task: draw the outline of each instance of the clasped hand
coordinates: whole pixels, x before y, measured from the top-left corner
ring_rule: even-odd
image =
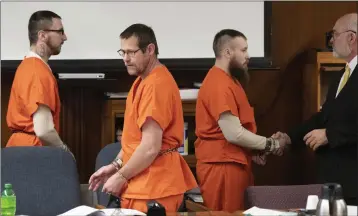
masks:
[[[326,136],[326,129],[315,129],[308,133],[304,136],[303,140],[307,146],[308,146],[315,151],[321,146],[328,144],[328,140]]]
[[[110,164],[102,167],[93,174],[92,175],[89,180],[89,190],[96,191],[102,183],[103,185],[102,192],[104,192],[108,194],[111,194],[115,196],[120,197],[121,192],[122,192],[125,185],[126,185],[126,181],[117,173],[115,167]]]
[[[267,161],[267,157],[270,153],[271,154],[279,156],[282,156],[286,146],[289,142],[289,138],[287,135],[287,137],[285,136],[281,133],[282,134],[276,134],[272,135],[272,138],[276,140],[273,141],[276,142],[272,145],[274,145],[274,149],[270,152],[260,152],[257,154],[253,155],[252,159],[253,161],[254,162],[259,165],[265,165]],[[288,137],[288,139],[286,138]]]
[[[303,140],[307,146],[311,148],[314,152],[315,151],[321,146],[328,144],[328,140],[326,134],[326,129],[315,129],[311,131],[304,136]],[[280,132],[278,132],[271,136],[278,139],[282,138],[285,145],[287,144],[291,144],[291,141],[289,136],[285,133],[283,133],[279,131]]]

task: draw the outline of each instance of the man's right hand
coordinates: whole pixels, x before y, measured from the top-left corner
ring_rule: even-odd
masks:
[[[76,162],[76,159],[74,155],[65,143],[64,143],[59,147],[66,151],[70,153]]]
[[[287,144],[291,144],[291,140],[289,136],[285,133],[279,131],[272,135],[272,138],[282,140],[282,142],[284,142],[287,146]]]
[[[284,150],[286,147],[286,145],[291,144],[291,142],[290,137],[285,133],[283,133],[279,131],[277,132],[271,136],[273,138],[279,142],[279,148],[278,148],[272,152],[274,153],[272,154],[280,156],[282,155]]]
[[[105,183],[116,171],[115,167],[111,164],[107,165],[102,167],[93,174],[92,175],[89,180],[89,190],[91,190],[96,191],[100,185]]]

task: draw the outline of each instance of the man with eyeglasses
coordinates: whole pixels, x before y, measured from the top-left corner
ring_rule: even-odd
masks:
[[[30,50],[28,54],[17,68],[13,82],[8,106],[7,119],[7,123],[12,132],[11,136],[7,143],[6,147],[15,146],[49,146],[58,147],[69,151],[68,147],[65,145],[59,136],[60,122],[60,113],[61,105],[58,90],[58,84],[47,62],[52,55],[58,55],[64,42],[67,38],[64,32],[61,17],[52,11],[37,11],[31,15],[28,25],[28,33],[30,45]]]
[[[131,88],[127,97],[122,138],[122,149],[113,163],[103,167],[93,174],[89,180],[90,190],[95,190],[104,182],[103,191],[121,198],[121,208],[136,209],[143,212],[147,212],[147,202],[153,199],[162,204],[168,212],[176,212],[182,203],[184,193],[193,188],[197,187],[196,181],[187,163],[179,153],[178,149],[183,141],[184,124],[182,106],[179,89],[169,70],[157,59],[158,47],[153,29],[143,24],[133,24],[120,34],[121,48],[118,52],[123,58],[129,74],[137,77]]]
[[[322,107],[321,110],[301,125],[295,128],[287,134],[278,131],[273,137],[285,137],[287,144],[296,143],[304,143],[314,151],[316,152],[316,157],[318,172],[318,179],[320,183],[333,182],[341,184],[343,188],[344,200],[351,205],[357,205],[357,160],[358,96],[357,41],[357,13],[351,13],[343,16],[337,20],[331,33],[331,41],[333,49],[333,55],[338,58],[344,59],[347,63],[345,68],[340,72],[341,76],[333,82],[327,94],[325,102]]]

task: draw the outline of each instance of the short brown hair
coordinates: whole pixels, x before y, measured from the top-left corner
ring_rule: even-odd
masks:
[[[120,34],[120,38],[125,39],[127,39],[133,36],[137,37],[138,41],[138,45],[141,50],[144,51],[149,44],[153,43],[155,46],[155,54],[157,55],[159,54],[159,50],[154,32],[152,28],[148,26],[143,24],[138,23],[130,26],[126,29]]]
[[[38,39],[38,32],[41,30],[45,30],[51,26],[52,24],[52,19],[55,18],[61,19],[61,17],[57,14],[51,11],[45,10],[40,10],[32,14],[29,20],[28,27],[28,35],[30,43],[30,45],[32,45],[36,43]]]
[[[229,39],[230,40],[233,39],[236,37],[241,37],[247,40],[246,36],[241,32],[233,29],[223,29],[215,35],[213,43],[213,48],[215,56],[216,57],[220,57],[220,52],[222,49],[223,45],[227,43]]]

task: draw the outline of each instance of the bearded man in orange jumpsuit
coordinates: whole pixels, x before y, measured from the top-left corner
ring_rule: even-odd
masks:
[[[227,211],[232,212],[244,209],[244,192],[247,187],[253,184],[253,179],[251,169],[251,161],[253,160],[259,164],[264,165],[266,155],[271,152],[278,155],[282,154],[283,148],[282,141],[264,137],[255,134],[257,130],[253,110],[248,101],[244,88],[248,82],[248,64],[249,58],[247,41],[245,36],[241,32],[231,29],[224,29],[216,34],[213,44],[214,53],[216,58],[215,65],[210,69],[205,78],[199,91],[196,106],[196,134],[198,138],[195,143],[195,152],[197,160],[197,175],[204,202],[209,209],[217,211]],[[253,149],[262,153],[262,157],[253,154]]]

